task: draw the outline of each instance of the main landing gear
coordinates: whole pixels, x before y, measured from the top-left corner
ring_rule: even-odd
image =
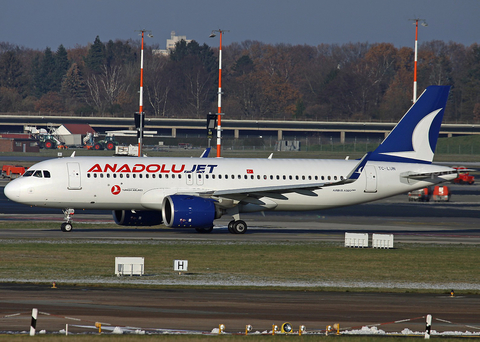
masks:
[[[71,216],[74,215],[74,209],[63,209],[65,223],[64,221],[61,225],[61,230],[64,232],[69,232],[73,230],[72,220]]]
[[[245,221],[241,220],[236,220],[234,219],[228,223],[228,229],[230,233],[235,234],[245,234],[245,233],[247,230],[247,225]]]
[[[195,228],[195,230],[199,233],[211,233],[213,229],[213,226],[206,228]]]

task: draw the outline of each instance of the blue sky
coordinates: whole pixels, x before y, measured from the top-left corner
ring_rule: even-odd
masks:
[[[97,35],[104,42],[109,40],[139,38],[135,31],[143,28],[152,31],[154,38],[148,40],[148,44],[159,44],[163,49],[171,31],[203,44],[218,46],[218,38],[208,39],[212,29],[230,30],[223,37],[223,44],[253,40],[274,44],[278,43],[315,45],[326,43],[389,42],[398,47],[406,46],[413,47],[415,34],[414,24],[408,19],[419,18],[426,19],[428,26],[419,28],[419,42],[434,40],[451,41],[468,45],[480,42],[480,1],[476,0],[245,0],[134,0],[0,0],[0,40],[29,48],[43,50],[48,47],[55,51],[61,43],[67,48],[92,43]]]

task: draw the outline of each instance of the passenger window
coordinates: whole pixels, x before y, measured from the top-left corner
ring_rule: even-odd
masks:
[[[43,173],[44,178],[50,178],[50,172],[46,170],[44,170]]]

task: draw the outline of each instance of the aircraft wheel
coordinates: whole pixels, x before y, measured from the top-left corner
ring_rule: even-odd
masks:
[[[213,229],[213,225],[212,227],[206,228],[195,228],[195,230],[199,233],[211,233]]]
[[[71,223],[69,223],[65,222],[61,224],[61,230],[64,232],[68,232],[72,231],[73,227]]]
[[[235,220],[233,220],[229,222],[228,225],[228,230],[230,233],[235,234],[236,233],[234,229],[234,226]]]
[[[242,220],[236,220],[233,225],[233,229],[236,234],[244,234],[247,230],[247,223]]]

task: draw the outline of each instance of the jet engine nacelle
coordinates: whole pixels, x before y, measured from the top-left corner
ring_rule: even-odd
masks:
[[[186,195],[171,195],[164,198],[162,206],[162,215],[164,224],[169,227],[182,228],[209,228],[213,226],[213,221],[221,216],[220,212],[217,212],[215,205],[215,200]]]
[[[115,223],[119,225],[128,226],[151,226],[158,225],[162,223],[162,217],[160,211],[142,211],[120,210],[115,210],[112,212]]]

